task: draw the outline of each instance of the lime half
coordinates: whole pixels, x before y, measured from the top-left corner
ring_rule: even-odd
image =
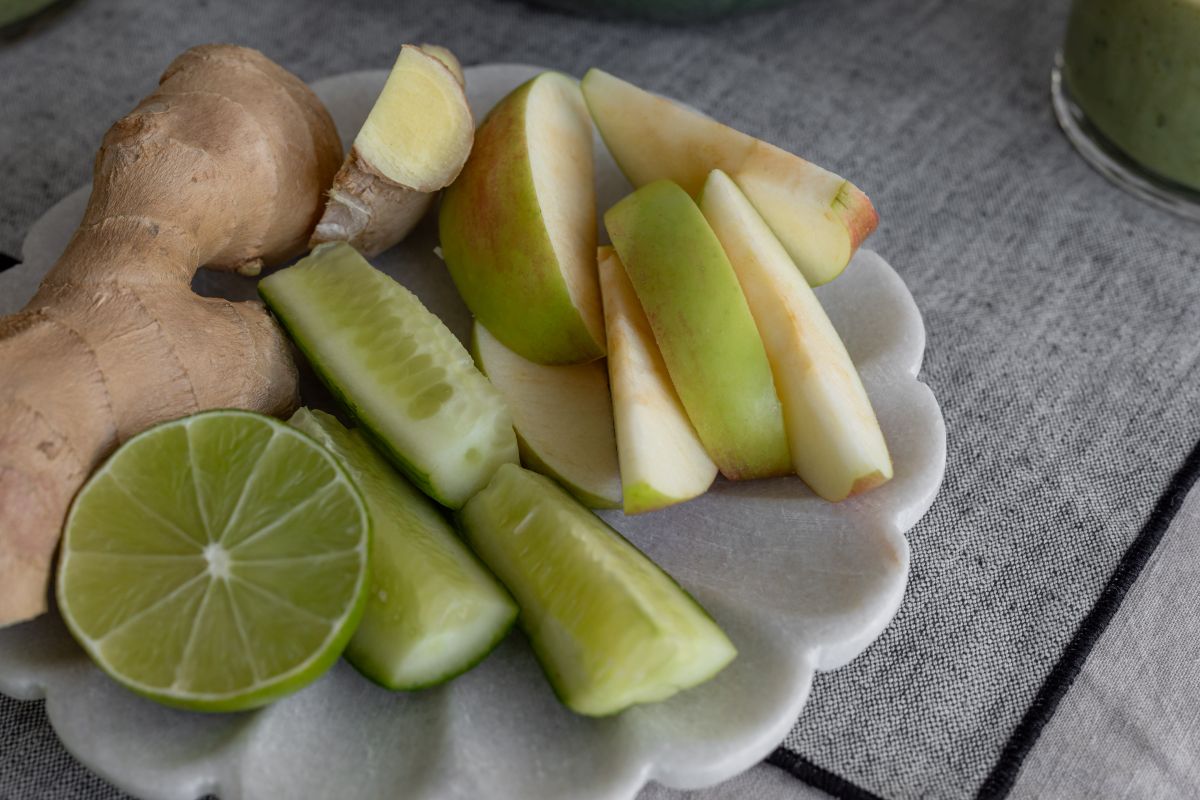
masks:
[[[368,573],[369,517],[359,492],[335,457],[306,435],[274,419],[241,411],[214,411],[159,425],[129,440],[95,473],[78,495],[67,518],[61,550],[57,589],[60,612],[73,634],[100,667],[129,689],[166,704],[202,711],[234,711],[263,705],[307,685],[325,672],[339,657],[363,613]]]

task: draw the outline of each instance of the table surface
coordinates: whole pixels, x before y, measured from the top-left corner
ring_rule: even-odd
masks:
[[[788,745],[807,759],[798,771],[841,796],[966,797],[973,795],[1024,719],[1035,728],[1009,797],[1183,797],[1200,795],[1200,609],[1193,589],[1200,566],[1200,494],[1192,492],[1174,517],[1167,488],[1199,434],[1200,347],[1188,343],[1200,327],[1200,229],[1124,196],[1088,169],[1056,132],[1048,105],[1048,71],[1067,2],[959,0],[803,0],[791,8],[683,29],[585,20],[494,0],[363,0],[334,12],[323,2],[204,0],[182,7],[139,0],[77,0],[0,47],[0,251],[17,257],[26,228],[52,203],[86,180],[94,147],[109,124],[148,91],[164,65],[189,44],[229,40],[258,47],[306,79],[388,64],[400,41],[440,41],[467,62],[536,62],[576,73],[594,63],[684,100],[853,178],[875,198],[884,222],[871,244],[888,257],[912,287],[931,331],[925,377],[944,402],[952,447],[947,487],[930,517],[913,533],[914,573],[905,607],[881,643],[845,670],[822,678]],[[119,796],[62,752],[38,704],[4,703],[0,724],[0,798],[94,798]],[[806,798],[826,796],[778,767],[762,765],[720,787],[692,793],[649,786],[641,798]],[[1031,714],[1057,665],[1066,665],[1061,701],[1051,716]],[[1140,542],[1148,563],[1120,558]],[[1113,614],[1092,625],[1099,601]]]

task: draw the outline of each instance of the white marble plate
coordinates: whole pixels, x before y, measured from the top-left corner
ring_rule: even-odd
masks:
[[[703,787],[729,778],[763,758],[784,738],[806,700],[814,671],[841,667],[862,651],[885,627],[902,601],[910,551],[904,534],[929,507],[941,481],[945,462],[945,430],[937,401],[917,378],[926,339],[920,313],[897,273],[877,254],[864,250],[838,280],[818,292],[860,369],[894,455],[896,478],[862,497],[835,506],[814,497],[797,478],[718,485],[705,496],[680,507],[631,519],[612,511],[602,515],[698,597],[728,632],[740,654],[714,681],[666,701],[597,721],[573,715],[557,703],[520,634],[515,633],[477,669],[441,688],[409,694],[388,694],[341,662],[315,685],[266,709],[241,714],[207,715],[169,710],[127,692],[92,666],[54,614],[0,632],[0,691],[18,698],[46,698],[49,718],[67,748],[89,767],[129,793],[146,798],[191,800],[209,791],[223,798],[337,798],[341,800],[481,798],[631,798],[650,779],[679,788]],[[420,295],[461,336],[468,331],[468,316],[434,251],[433,226],[427,222],[414,236],[376,262]],[[0,276],[0,314],[24,304],[81,217],[86,188],[65,198],[33,226],[23,248],[24,263]],[[346,139],[355,132],[386,77],[384,72],[359,72],[316,83]],[[466,71],[476,117],[536,69],[492,64]],[[598,146],[600,209],[606,208],[629,189],[610,159]],[[252,283],[236,276],[200,274],[197,290],[239,298],[254,296]],[[309,381],[308,402],[328,399]]]

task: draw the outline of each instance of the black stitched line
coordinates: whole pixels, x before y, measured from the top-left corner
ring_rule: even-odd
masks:
[[[1200,441],[1173,477],[1138,535],[1117,564],[1095,604],[1084,619],[1008,740],[997,762],[979,789],[977,800],[1002,800],[1013,787],[1024,760],[1070,688],[1090,653],[1121,605],[1129,589],[1140,575],[1200,475]]]
[[[1081,623],[1006,743],[997,761],[977,791],[976,800],[1003,800],[1013,788],[1025,759],[1073,683],[1089,655],[1120,607],[1128,591],[1136,581],[1161,541],[1188,494],[1200,477],[1200,442],[1197,442],[1182,465],[1174,475],[1138,534],[1116,565],[1096,602]],[[882,800],[880,797],[817,765],[797,753],[781,746],[765,762],[781,768],[803,781],[842,800]]]
[[[801,780],[835,797],[845,800],[883,800],[880,797],[815,764],[799,754],[780,746],[766,759],[766,763],[782,768]]]

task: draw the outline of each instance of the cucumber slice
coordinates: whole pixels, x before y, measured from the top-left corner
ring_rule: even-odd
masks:
[[[390,689],[418,689],[442,683],[474,667],[502,640],[515,621],[518,609],[509,595],[463,543],[433,504],[399,475],[356,430],[348,430],[327,413],[300,408],[289,423],[318,441],[338,459],[363,493],[374,527],[370,556],[370,582],[366,609],[344,656],[368,678]]]
[[[260,281],[259,292],[322,379],[387,456],[422,490],[447,507],[457,508],[487,483],[499,464],[518,461],[518,451],[511,418],[502,397],[476,368],[464,346],[411,292],[369,264],[357,251],[342,242],[323,245],[293,266]]]
[[[521,609],[520,621],[556,694],[567,707],[580,714],[600,716],[616,713],[634,704],[659,701],[712,678],[737,655],[734,646],[705,610],[685,591],[636,548],[550,480],[514,465],[502,465],[487,487],[469,501],[459,515],[469,544],[513,593]]]

